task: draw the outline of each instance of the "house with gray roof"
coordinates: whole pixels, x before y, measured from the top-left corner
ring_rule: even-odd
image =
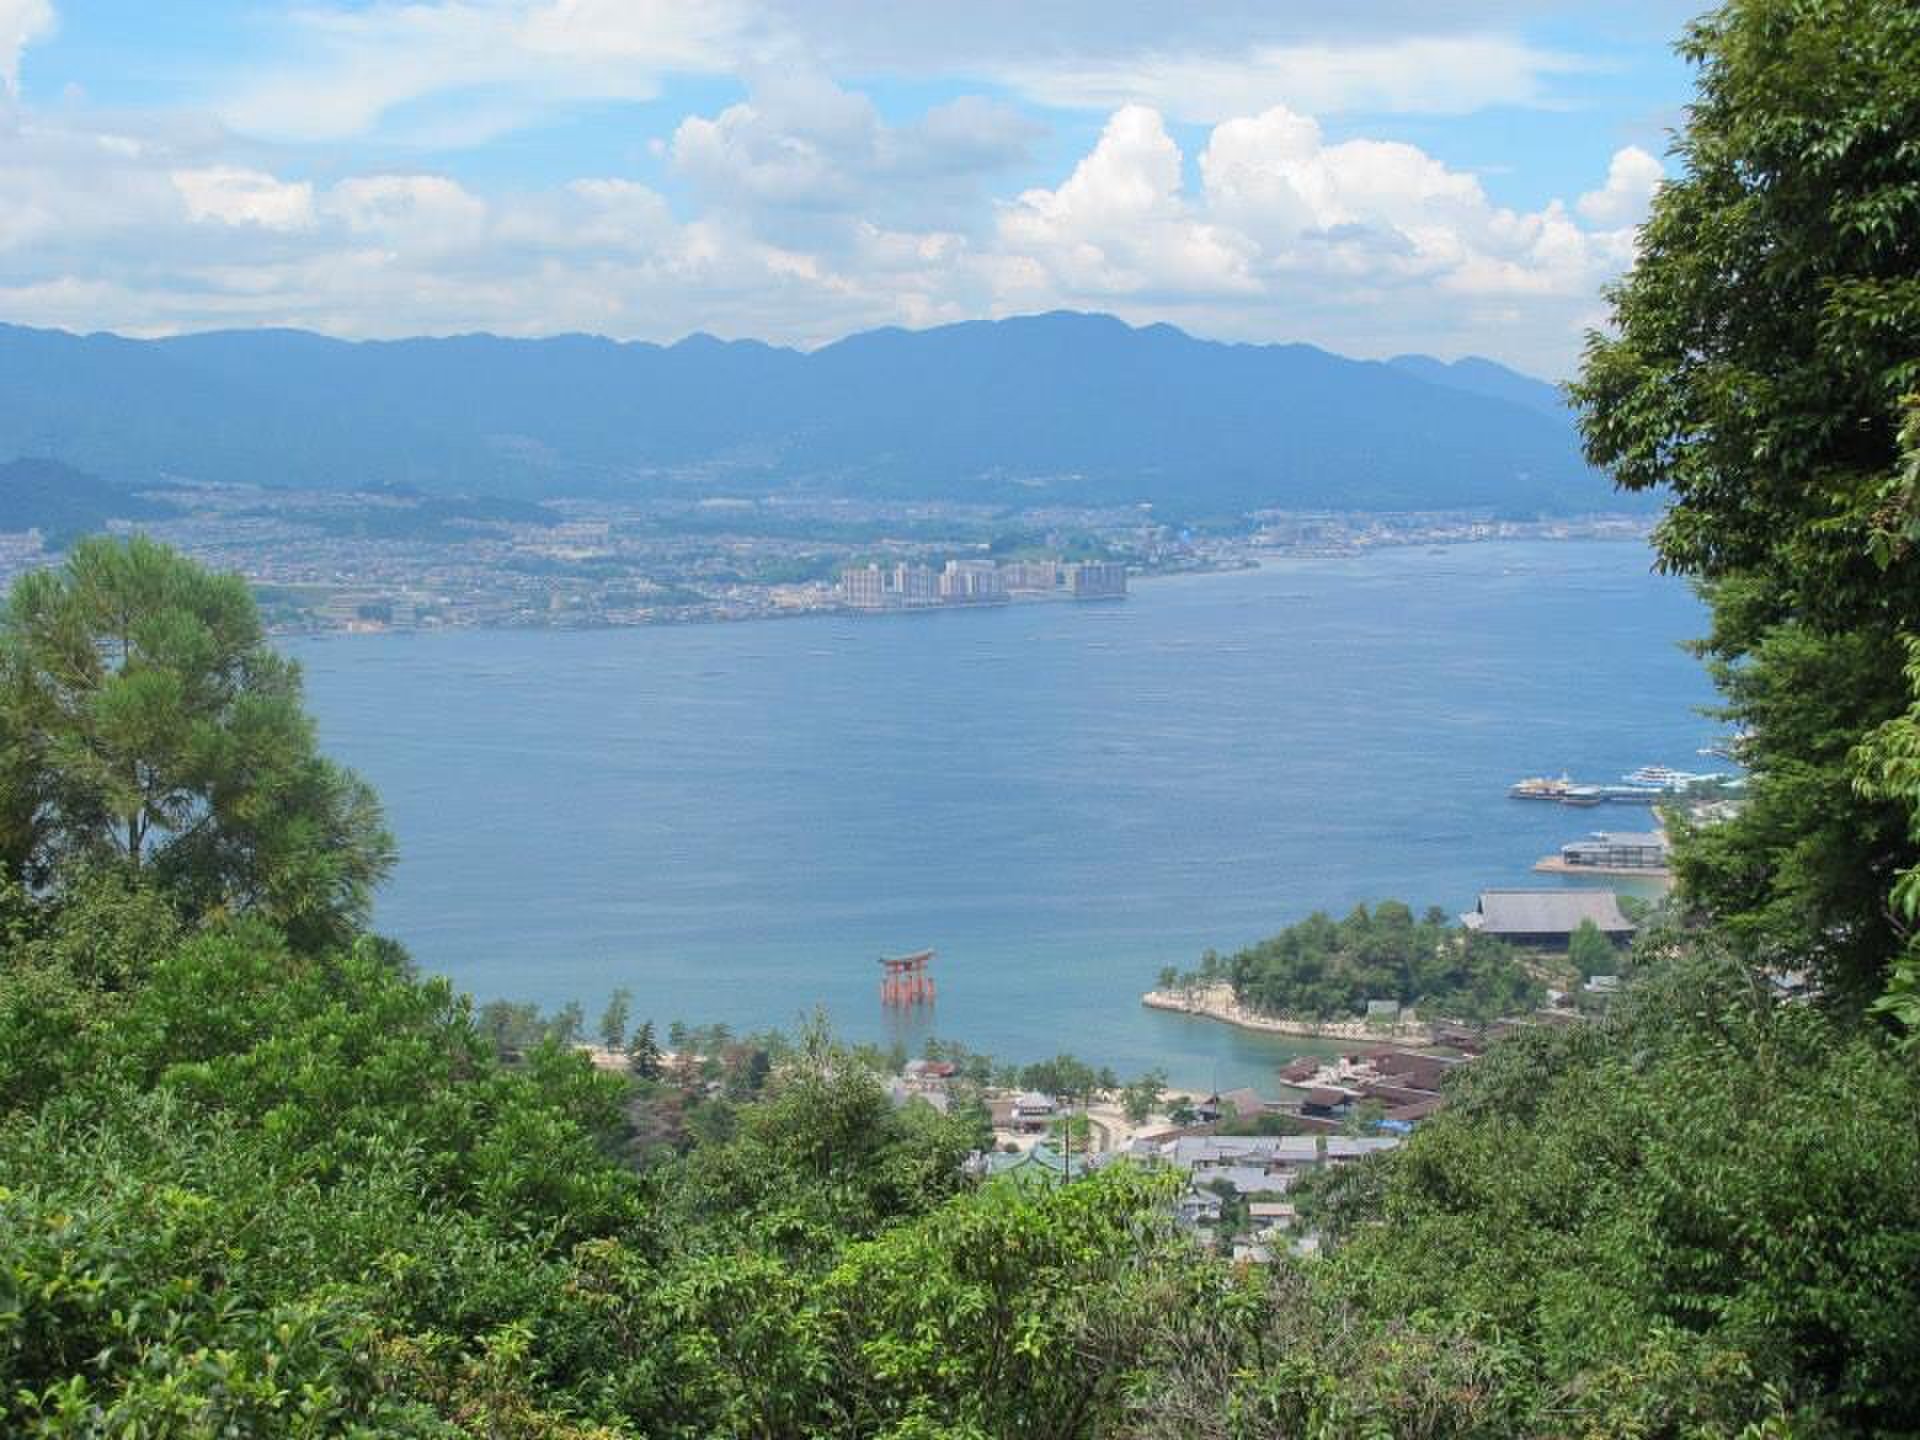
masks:
[[[1523,947],[1566,950],[1573,933],[1588,920],[1616,944],[1630,940],[1635,928],[1620,910],[1616,892],[1609,890],[1562,889],[1502,889],[1482,892],[1475,910],[1460,916],[1465,927]]]
[[[1189,1225],[1218,1223],[1222,1216],[1224,1202],[1223,1197],[1215,1193],[1197,1188],[1189,1188],[1176,1203],[1176,1215],[1178,1219]]]
[[[1245,1164],[1260,1166],[1292,1166],[1316,1163],[1318,1159],[1318,1142],[1315,1136],[1246,1136],[1205,1135],[1177,1137],[1162,1153],[1174,1164],[1190,1170]]]
[[[1009,1108],[1008,1123],[1013,1130],[1032,1132],[1044,1130],[1056,1116],[1057,1107],[1054,1098],[1038,1091],[1028,1091],[1015,1095]]]
[[[1290,1172],[1269,1170],[1250,1166],[1229,1166],[1194,1172],[1195,1183],[1211,1186],[1223,1184],[1241,1195],[1278,1195],[1288,1192],[1294,1177]]]

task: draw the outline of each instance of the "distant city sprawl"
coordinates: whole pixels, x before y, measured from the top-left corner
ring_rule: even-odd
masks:
[[[482,627],[573,628],[751,619],[819,612],[904,610],[951,605],[1124,596],[1130,578],[1244,568],[1270,557],[1349,554],[1380,546],[1449,544],[1499,538],[1636,538],[1647,528],[1639,515],[1517,520],[1483,512],[1346,513],[1266,511],[1209,523],[1162,519],[1150,507],[1009,509],[1000,506],[804,497],[542,501],[432,497],[392,490],[357,492],[195,484],[142,490],[140,520],[109,519],[107,529],[150,533],[216,570],[240,573],[252,583],[271,628],[279,633]],[[72,536],[38,528],[0,533],[0,580],[54,563]],[[125,496],[109,514],[128,513]]]

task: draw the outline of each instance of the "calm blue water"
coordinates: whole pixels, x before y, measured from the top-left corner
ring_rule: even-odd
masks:
[[[616,984],[632,988],[638,1015],[748,1027],[787,1023],[821,1003],[844,1034],[884,1040],[894,1033],[877,1002],[877,954],[937,947],[937,1032],[1011,1059],[1069,1050],[1126,1074],[1160,1063],[1186,1084],[1259,1082],[1302,1044],[1146,1011],[1137,1002],[1162,965],[1240,946],[1321,907],[1336,911],[1386,895],[1463,910],[1486,885],[1555,883],[1529,873],[1530,862],[1596,825],[1641,828],[1645,813],[1628,807],[1581,811],[1507,800],[1506,785],[1534,772],[1611,779],[1644,762],[1690,767],[1716,729],[1696,713],[1711,691],[1678,642],[1703,630],[1701,608],[1681,583],[1653,576],[1641,545],[1581,542],[1488,544],[1284,563],[1251,573],[1149,581],[1125,604],[1020,606],[969,612],[572,633],[495,632],[349,637],[297,644],[326,748],[367,775],[384,796],[404,857],[376,916],[420,961],[478,994],[599,1005]]]

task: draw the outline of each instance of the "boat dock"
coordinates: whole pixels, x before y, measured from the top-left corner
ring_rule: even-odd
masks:
[[[1644,832],[1597,831],[1585,838],[1563,845],[1558,854],[1542,858],[1533,867],[1536,872],[1570,875],[1595,875],[1636,878],[1662,884],[1669,883],[1672,877],[1669,867],[1670,843],[1663,830]]]
[[[1576,807],[1589,807],[1607,803],[1628,803],[1652,805],[1664,801],[1682,799],[1696,788],[1712,787],[1728,783],[1730,777],[1717,773],[1687,773],[1656,766],[1646,766],[1624,777],[1623,783],[1589,784],[1575,781],[1565,773],[1558,778],[1532,777],[1521,780],[1509,787],[1508,795],[1515,799],[1545,801]]]

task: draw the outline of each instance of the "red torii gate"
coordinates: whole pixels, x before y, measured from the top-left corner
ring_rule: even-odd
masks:
[[[934,1003],[936,986],[925,968],[934,957],[933,950],[924,950],[900,957],[881,957],[879,961],[885,972],[881,984],[882,1005],[902,1007]]]

